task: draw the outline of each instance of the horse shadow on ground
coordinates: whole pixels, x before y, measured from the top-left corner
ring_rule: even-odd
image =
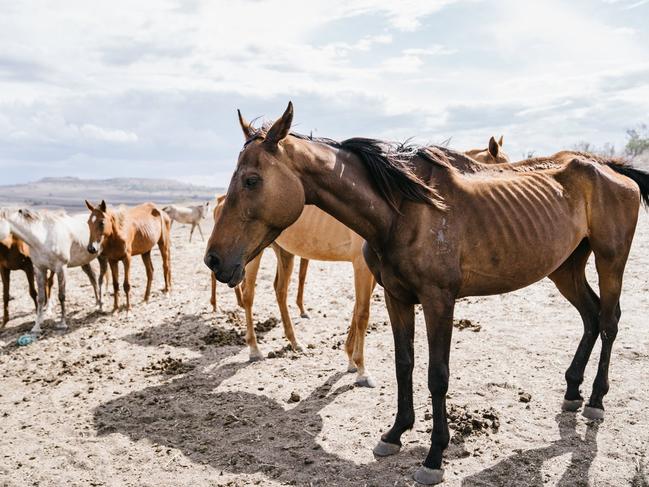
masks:
[[[427,453],[423,447],[406,448],[398,455],[365,464],[360,464],[322,448],[317,438],[323,431],[322,410],[342,394],[354,394],[351,385],[335,386],[345,373],[333,373],[312,391],[309,396],[296,403],[283,404],[260,393],[248,391],[218,391],[218,387],[250,364],[246,361],[234,362],[227,360],[242,350],[245,345],[215,346],[205,345],[201,338],[215,328],[212,320],[199,315],[181,315],[163,324],[125,338],[132,343],[148,346],[170,345],[201,351],[201,357],[189,361],[188,372],[165,383],[128,394],[98,406],[94,411],[94,423],[98,436],[120,433],[135,441],[146,439],[156,444],[179,450],[192,462],[235,474],[263,474],[269,478],[294,485],[369,486],[409,486],[414,484],[411,476]],[[522,451],[463,480],[462,486],[524,485],[529,486],[543,486],[542,466],[545,461],[571,452],[571,463],[560,479],[559,486],[586,485],[590,467],[597,453],[597,423],[589,423],[583,440],[576,432],[577,419],[574,413],[561,413],[556,416],[561,438],[545,447]],[[448,450],[446,469],[452,469],[453,460],[463,456],[464,443]],[[264,386],[262,377],[257,385]],[[226,363],[215,366],[224,359]]]
[[[559,487],[589,486],[588,473],[593,462],[597,455],[597,438],[599,423],[595,421],[589,421],[583,439],[576,431],[577,421],[577,414],[569,412],[556,414],[555,419],[559,429],[560,438],[544,447],[521,451],[478,473],[464,479],[462,483],[462,487],[492,486],[496,485],[536,487],[545,485],[542,468],[545,461],[567,454],[571,454],[570,463],[555,485]]]

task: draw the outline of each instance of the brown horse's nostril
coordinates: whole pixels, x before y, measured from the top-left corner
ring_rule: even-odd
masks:
[[[217,254],[213,252],[208,252],[210,253],[207,253],[204,259],[205,264],[212,272],[216,273],[219,269],[219,268],[221,261]]]

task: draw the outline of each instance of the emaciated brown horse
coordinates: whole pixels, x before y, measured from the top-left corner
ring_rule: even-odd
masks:
[[[465,296],[499,294],[523,288],[547,276],[551,278],[563,296],[581,312],[585,331],[566,375],[567,387],[563,408],[577,410],[583,402],[579,389],[587,361],[599,334],[603,346],[590,400],[582,412],[588,418],[603,418],[603,399],[609,389],[608,374],[611,352],[621,313],[619,303],[624,269],[635,230],[641,200],[649,202],[649,174],[624,164],[581,153],[562,152],[520,166],[463,173],[453,165],[478,165],[463,155],[445,148],[404,147],[371,139],[355,138],[339,142],[289,134],[294,112],[291,103],[283,115],[267,130],[255,130],[242,120],[241,125],[247,138],[231,180],[223,210],[216,223],[221,229],[208,246],[204,261],[220,281],[236,286],[244,277],[244,266],[299,217],[305,204],[315,204],[365,238],[365,258],[377,281],[383,286],[395,342],[395,359],[398,388],[398,409],[393,427],[382,436],[374,451],[378,457],[397,453],[401,447],[400,436],[414,425],[412,372],[414,357],[414,304],[422,303],[427,329],[429,354],[428,385],[432,397],[433,421],[430,450],[414,479],[426,485],[443,481],[442,455],[449,441],[445,402],[449,378],[449,360],[455,300]],[[589,287],[584,267],[591,253],[595,255],[600,297]]]
[[[171,288],[170,247],[170,217],[151,203],[145,203],[132,208],[121,209],[116,212],[108,209],[104,200],[96,207],[86,200],[86,204],[91,213],[88,220],[90,235],[87,249],[91,253],[100,253],[107,258],[111,270],[114,294],[114,312],[119,309],[119,270],[118,265],[121,260],[124,266],[124,280],[123,287],[126,297],[126,311],[130,310],[130,266],[132,256],[141,255],[146,271],[147,280],[144,301],[148,303],[153,277],[153,265],[151,259],[151,250],[157,244],[161,254],[165,286],[162,292],[167,293]]]

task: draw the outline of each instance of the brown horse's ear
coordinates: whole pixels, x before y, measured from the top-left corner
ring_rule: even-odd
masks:
[[[100,211],[105,212],[106,212],[107,208],[107,206],[105,200],[102,200],[99,206]]]
[[[249,123],[245,119],[242,115],[240,110],[238,108],[237,111],[240,125],[244,135],[244,139],[247,141],[252,135],[253,131]]]
[[[488,150],[490,154],[493,158],[497,158],[499,151],[499,146],[494,137],[492,136],[489,141]]]
[[[85,200],[85,203],[87,207],[91,212],[95,210],[95,207],[87,200]]]
[[[289,101],[287,108],[281,118],[280,118],[275,122],[268,131],[265,140],[274,145],[278,144],[281,140],[285,138],[289,133],[293,118],[293,107],[292,102]]]
[[[503,145],[504,141],[504,137],[505,136],[501,135],[498,141],[498,144],[501,148]]]

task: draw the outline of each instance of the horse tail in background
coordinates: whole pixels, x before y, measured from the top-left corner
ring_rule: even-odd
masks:
[[[605,162],[605,164],[616,172],[633,180],[638,186],[640,190],[642,200],[646,208],[649,206],[649,172],[635,168],[629,164],[621,161],[610,160]]]

